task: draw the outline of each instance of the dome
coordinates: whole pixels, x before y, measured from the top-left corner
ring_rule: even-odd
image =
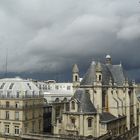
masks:
[[[2,98],[6,97],[7,98],[26,98],[37,97],[41,95],[41,93],[39,89],[34,83],[34,82],[30,80],[26,80],[19,77],[15,77],[17,78],[10,78],[0,79],[0,97]]]
[[[106,55],[106,59],[111,59],[111,56],[110,55]]]
[[[73,67],[72,72],[74,73],[78,73],[79,71],[77,64],[74,64]]]

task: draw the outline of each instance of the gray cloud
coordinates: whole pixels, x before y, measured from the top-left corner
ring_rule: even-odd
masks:
[[[51,74],[59,72],[61,73],[70,69],[73,63],[79,63],[82,69],[91,58],[102,59],[107,53],[112,54],[115,63],[122,61],[126,69],[132,73],[140,70],[139,60],[140,58],[139,53],[140,49],[139,45],[140,41],[140,6],[137,0],[130,1],[126,0],[116,0],[118,1],[110,0],[76,0],[46,0],[42,1],[38,0],[1,0],[0,5],[0,61],[1,59],[0,68],[1,73],[5,68],[5,64],[6,50],[8,49],[8,72],[28,73],[29,72],[34,73],[43,72]]]

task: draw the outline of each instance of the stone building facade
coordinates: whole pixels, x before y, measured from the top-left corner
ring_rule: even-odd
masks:
[[[135,88],[136,90],[136,85],[134,81],[130,81],[126,75],[121,64],[117,65],[112,65],[112,60],[110,55],[106,55],[106,62],[104,63],[92,61],[90,66],[83,78],[83,79],[80,83],[79,78],[79,70],[77,65],[75,64],[72,71],[73,73],[73,87],[75,91],[74,95],[69,102],[61,103],[61,107],[57,111],[57,118],[55,112],[56,112],[55,107],[55,103],[52,112],[55,116],[52,120],[53,128],[53,134],[63,134],[70,135],[87,136],[98,137],[109,132],[110,133],[115,136],[121,134],[135,126],[137,126],[137,104],[136,93]]]
[[[8,78],[4,79],[0,79],[0,139],[3,140],[8,139],[6,140],[15,139],[20,139],[20,138],[23,134],[34,133],[39,133],[43,131],[43,95],[33,82],[29,80],[25,80],[20,78]]]

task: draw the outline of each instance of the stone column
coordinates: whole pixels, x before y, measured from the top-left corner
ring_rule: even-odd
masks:
[[[82,113],[80,116],[79,127],[80,131],[79,129],[79,135],[83,136],[83,132],[84,128],[83,124],[84,122]]]
[[[56,107],[52,106],[52,115],[51,119],[52,129],[53,134],[54,132],[54,126],[56,122],[55,123],[56,115],[55,108]]]
[[[99,137],[100,135],[100,121],[99,117],[100,119],[99,112],[99,106],[97,106],[97,110],[96,123],[96,137]]]
[[[130,103],[129,90],[127,86],[126,89],[125,95],[126,103],[125,101],[126,105],[125,103],[126,111],[126,117],[127,115],[126,120],[126,125],[129,131],[130,129]]]
[[[132,91],[133,99],[133,108],[134,122],[135,126],[137,126],[137,103],[136,90],[136,86],[134,81],[133,83],[133,93]]]

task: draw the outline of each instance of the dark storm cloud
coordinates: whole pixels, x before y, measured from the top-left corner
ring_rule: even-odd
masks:
[[[27,72],[36,73],[49,73],[51,76],[54,73],[64,73],[70,69],[73,63],[78,63],[81,67],[81,72],[90,60],[95,59],[101,59],[102,61],[106,54],[111,54],[115,63],[120,63],[120,61],[124,64],[125,68],[132,73],[140,70],[140,66],[139,62],[140,56],[139,57],[140,47],[139,48],[140,40],[140,5],[137,0],[115,0],[77,0],[41,0],[1,0],[0,3],[0,52],[0,71],[4,71],[5,64],[6,50],[8,50],[8,71],[10,72],[29,73]]]

